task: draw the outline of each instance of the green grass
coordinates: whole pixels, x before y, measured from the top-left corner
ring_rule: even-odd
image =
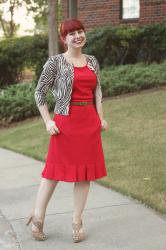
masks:
[[[153,92],[143,93],[131,96],[107,100],[103,104],[105,119],[109,122],[110,126],[108,132],[102,132],[103,147],[108,174],[108,176],[97,181],[97,182],[120,192],[124,194],[135,198],[158,211],[162,214],[166,215],[166,128],[166,90],[159,90]],[[47,152],[49,137],[45,130],[43,122],[41,118],[35,118],[18,123],[8,128],[0,130],[0,146],[14,150],[41,160],[44,160]]]

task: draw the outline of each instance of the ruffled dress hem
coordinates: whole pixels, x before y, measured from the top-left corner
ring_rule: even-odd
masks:
[[[99,178],[101,178],[107,175],[106,170],[105,172],[105,167],[101,168],[98,163],[90,163],[78,165],[73,165],[73,164],[66,166],[64,165],[66,164],[50,163],[46,163],[45,167],[41,174],[43,178],[68,182],[90,181],[94,181]]]

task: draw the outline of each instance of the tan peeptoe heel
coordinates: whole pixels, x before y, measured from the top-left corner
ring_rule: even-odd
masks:
[[[32,231],[30,232],[32,232],[32,236],[36,239],[34,240],[43,241],[47,239],[47,238],[43,231],[43,223],[37,220],[37,218],[33,215],[35,214],[31,214],[29,217],[27,223],[26,221],[26,225],[27,225],[31,224],[29,223],[32,222],[32,224],[36,226],[39,231],[38,232]]]
[[[81,241],[85,239],[85,232],[83,230],[83,225],[82,220],[78,223],[76,223],[72,222],[72,226],[73,230],[72,233],[73,231],[73,242],[76,243]]]

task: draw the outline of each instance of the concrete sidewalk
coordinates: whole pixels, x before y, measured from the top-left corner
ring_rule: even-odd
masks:
[[[0,228],[0,250],[10,249],[15,250],[19,249],[26,250],[68,250],[72,249],[97,250],[166,250],[166,220],[151,209],[147,208],[139,202],[124,196],[110,189],[105,188],[91,181],[91,186],[86,206],[83,215],[83,221],[85,230],[88,236],[85,241],[76,244],[72,242],[71,227],[71,221],[73,209],[73,183],[59,182],[47,209],[47,214],[44,227],[44,231],[48,235],[48,239],[44,242],[39,242],[32,239],[30,232],[30,227],[25,226],[25,222],[30,211],[34,203],[40,181],[40,176],[44,163],[30,158],[4,149],[0,149]]]

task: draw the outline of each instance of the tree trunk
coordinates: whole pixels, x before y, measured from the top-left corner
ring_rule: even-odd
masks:
[[[14,2],[10,1],[10,9],[9,7],[10,13],[10,25],[9,23],[10,27],[10,31],[8,32],[10,32],[9,36],[11,39],[14,35],[15,29],[14,19],[13,21],[14,16],[15,2],[14,0]]]
[[[58,39],[58,34],[57,21],[57,17],[56,13],[57,13],[58,0],[48,0],[48,5],[49,9],[48,14],[48,21],[49,29],[48,27],[49,35],[48,33],[49,38],[49,42],[48,46],[49,50],[49,56],[51,56],[57,54],[59,52]]]

